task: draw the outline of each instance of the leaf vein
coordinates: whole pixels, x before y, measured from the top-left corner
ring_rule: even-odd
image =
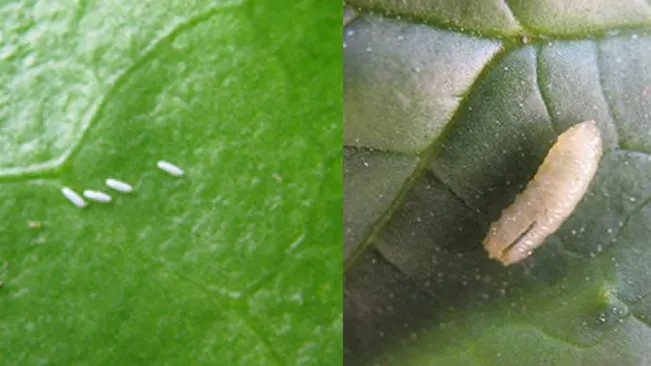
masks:
[[[246,313],[238,310],[234,306],[230,309],[226,309],[222,302],[223,300],[217,297],[214,292],[210,290],[206,284],[199,280],[182,274],[178,271],[172,270],[177,278],[194,286],[210,298],[220,312],[233,312],[244,324],[260,341],[269,352],[277,365],[282,365],[284,357],[282,357],[270,341],[269,337],[263,330],[261,325]]]
[[[534,80],[535,84],[535,87],[539,93],[542,104],[548,117],[548,119],[552,129],[558,135],[560,134],[555,125],[552,110],[547,100],[547,98],[543,90],[541,80],[541,72],[540,72],[542,60],[541,55],[542,53],[540,48],[534,48],[535,56],[535,62],[533,63],[535,76]]]
[[[602,70],[602,54],[598,44],[599,43],[593,42],[594,51],[596,59],[597,79],[599,84],[599,88],[606,107],[606,111],[613,122],[614,130],[617,134],[616,141],[618,141],[618,145],[622,145],[619,139],[619,128],[616,118],[615,111],[613,107],[612,102],[609,98],[606,92],[603,76]]]
[[[90,118],[90,122],[86,124],[85,128],[81,131],[80,136],[69,150],[60,159],[62,165],[70,164],[70,160],[79,152],[85,138],[97,123],[112,95],[119,91],[121,87],[127,83],[131,75],[155,56],[158,49],[162,45],[172,41],[183,32],[189,30],[202,23],[209,20],[215,15],[234,10],[241,7],[243,3],[233,3],[214,7],[190,17],[172,27],[160,36],[156,38],[147,46],[134,63],[124,69],[122,73],[116,76],[113,83],[101,99],[96,110]]]

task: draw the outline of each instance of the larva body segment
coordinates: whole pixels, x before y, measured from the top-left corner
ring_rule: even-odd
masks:
[[[517,196],[513,204],[504,210],[499,220],[492,224],[482,244],[491,258],[496,259],[506,266],[517,262],[529,256],[535,248],[541,245],[546,238],[557,230],[567,217],[571,214],[586,192],[596,172],[603,150],[601,135],[595,121],[586,121],[573,126],[560,135],[550,150],[533,178],[528,184],[524,191]]]

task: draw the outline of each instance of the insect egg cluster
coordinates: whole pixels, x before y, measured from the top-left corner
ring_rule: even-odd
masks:
[[[81,195],[68,186],[65,186],[60,189],[63,196],[74,205],[80,208],[87,207],[88,203],[84,198],[95,202],[104,203],[108,203],[112,201],[112,196],[105,192],[98,190],[87,189],[83,191]],[[113,178],[107,178],[105,182],[107,187],[118,192],[125,193],[129,193],[133,191],[133,186],[126,182]],[[168,174],[179,177],[183,175],[184,171],[179,167],[169,162],[163,160],[157,161],[157,167]]]

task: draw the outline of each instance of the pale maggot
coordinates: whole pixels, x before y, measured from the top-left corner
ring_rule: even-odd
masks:
[[[533,250],[542,244],[547,237],[555,232],[578,205],[588,188],[597,170],[603,151],[601,134],[595,121],[586,121],[573,126],[561,134],[546,156],[535,175],[524,190],[515,199],[514,203],[503,211],[501,217],[492,224],[483,242],[484,246],[490,257],[501,262],[506,266],[518,262],[532,254]]]

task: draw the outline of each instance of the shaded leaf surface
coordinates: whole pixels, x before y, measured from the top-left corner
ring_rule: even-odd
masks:
[[[353,0],[348,3],[359,7],[417,19],[429,23],[455,28],[467,32],[495,35],[516,35],[526,33],[566,37],[570,36],[585,35],[591,32],[606,32],[614,28],[624,28],[645,25],[651,21],[651,7],[645,1],[579,0],[575,1],[553,0],[489,0],[485,1],[465,0],[456,1],[444,0]]]
[[[344,59],[346,74],[344,130],[354,131],[357,140],[345,139],[347,145],[381,156],[412,154],[420,163],[384,171],[361,166],[345,175],[346,186],[363,176],[366,182],[383,182],[400,170],[411,169],[411,178],[397,188],[393,203],[380,218],[371,215],[377,208],[377,199],[358,194],[356,202],[346,197],[346,234],[372,226],[377,234],[347,244],[358,246],[346,258],[348,270],[345,275],[345,360],[351,364],[454,365],[625,365],[649,364],[651,339],[649,271],[651,226],[649,184],[651,180],[649,92],[649,38],[640,25],[648,24],[646,3],[586,2],[531,1],[506,3],[520,27],[512,27],[487,13],[476,12],[475,2],[425,2],[354,1],[362,14],[345,29]],[[557,135],[575,123],[595,118],[604,137],[605,153],[595,180],[572,216],[525,262],[506,268],[488,258],[480,243],[488,228],[533,175]],[[465,77],[466,83],[451,109],[421,109],[420,100],[434,106],[450,99],[450,88],[440,78],[432,83],[359,83],[360,75],[399,75],[408,71],[402,64],[391,68],[376,59],[408,59],[410,64],[426,63],[421,74],[451,73],[446,80]],[[405,55],[406,47],[369,47],[351,40],[369,23],[390,24],[417,32],[419,43],[426,50],[428,41],[437,42],[437,54],[427,56],[419,49]],[[410,105],[383,97],[397,90],[410,95],[428,95],[411,100]],[[410,17],[411,21],[369,14],[362,7]],[[436,129],[424,135],[421,121],[436,121]],[[483,41],[496,47],[488,54],[473,46]],[[397,108],[405,108],[404,114],[390,114]],[[461,8],[473,14],[459,17]],[[456,68],[441,60],[456,60]],[[425,137],[415,145],[413,136]],[[363,97],[364,107],[356,107]]]
[[[340,8],[307,1],[284,6],[282,15],[273,10],[281,4],[273,1],[82,2],[77,8],[65,1],[22,2],[0,5],[4,21],[0,73],[5,90],[0,112],[0,260],[8,265],[0,270],[0,279],[6,283],[0,291],[0,364],[226,364],[336,364],[340,358],[341,301],[340,262],[323,259],[338,256],[341,239],[341,189],[340,68],[336,61],[340,56]],[[81,211],[65,200],[58,190],[65,184],[78,190],[101,187],[108,176],[131,182],[136,191],[128,195],[116,194],[111,205],[94,204]],[[185,176],[177,179],[155,169],[157,159],[171,160],[185,169]],[[28,220],[40,222],[40,228],[28,228]]]
[[[405,155],[376,153],[346,147],[344,151],[344,177],[345,181],[344,192],[344,208],[347,232],[344,238],[344,257],[348,258],[355,255],[354,251],[358,248],[357,243],[366,239],[373,234],[374,229],[371,224],[378,222],[389,209],[414,170],[418,161],[417,157]]]

